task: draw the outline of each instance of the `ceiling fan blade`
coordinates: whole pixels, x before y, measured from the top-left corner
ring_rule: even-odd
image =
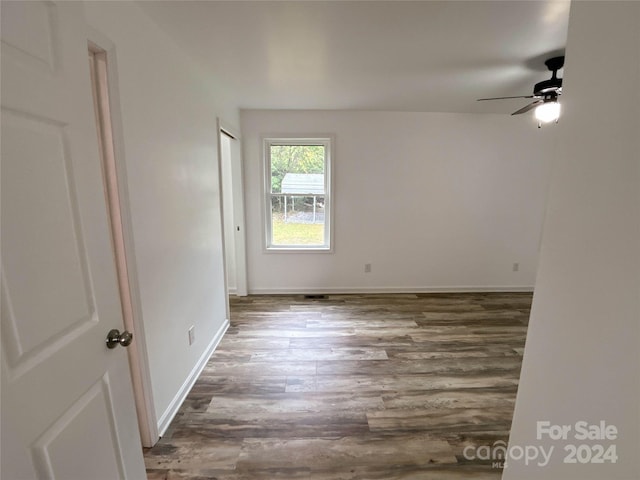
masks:
[[[528,96],[515,96],[501,97],[485,98],[477,99],[477,101],[496,100],[507,99],[511,99],[530,98],[537,98],[536,96],[530,95]]]
[[[511,115],[516,115],[525,113],[531,110],[544,102],[543,100],[537,100],[520,109],[512,113]]]

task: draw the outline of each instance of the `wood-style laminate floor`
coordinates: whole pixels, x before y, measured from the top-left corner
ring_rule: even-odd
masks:
[[[306,299],[302,296],[254,296],[231,299],[231,326],[163,438],[144,454],[149,479],[219,479],[404,480],[499,479],[502,472],[488,461],[466,459],[463,450],[469,446],[491,446],[497,441],[507,441],[513,413],[531,300],[530,293],[472,294],[331,295],[324,299]]]

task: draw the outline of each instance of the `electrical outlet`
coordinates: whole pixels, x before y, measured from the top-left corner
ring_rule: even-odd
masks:
[[[191,345],[194,343],[195,339],[194,326],[191,326],[188,331],[188,335],[189,345]]]
[[[370,263],[368,263],[364,265],[364,272],[367,273],[371,273],[372,269],[372,264]]]
[[[519,264],[518,262],[514,262],[512,268],[513,272],[518,272],[519,270]]]

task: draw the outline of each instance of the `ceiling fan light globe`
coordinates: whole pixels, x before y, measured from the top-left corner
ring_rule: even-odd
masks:
[[[559,102],[546,102],[537,107],[535,111],[535,116],[538,121],[543,123],[547,123],[558,120],[560,113],[561,108]]]

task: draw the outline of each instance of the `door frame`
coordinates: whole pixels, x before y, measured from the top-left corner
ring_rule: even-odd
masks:
[[[116,183],[118,188],[116,205],[120,212],[122,238],[125,256],[117,255],[116,263],[122,262],[126,267],[129,286],[129,308],[133,315],[124,317],[124,328],[135,333],[132,345],[127,348],[140,434],[143,447],[151,447],[160,439],[154,403],[150,369],[142,311],[134,244],[133,229],[128,188],[122,119],[118,82],[117,57],[115,44],[104,35],[92,27],[87,26],[88,50],[105,55],[107,60],[107,85],[112,133]],[[112,234],[114,229],[110,224],[110,230]],[[121,302],[127,301],[121,297]]]
[[[236,296],[246,296],[248,292],[246,248],[246,231],[244,201],[244,174],[240,134],[234,127],[218,117],[217,121],[218,127],[218,157],[219,183],[221,188],[224,183],[222,177],[222,135],[229,136],[237,145],[238,159],[233,158],[233,149],[231,149],[231,182],[232,187],[234,236],[236,277]],[[224,232],[225,218],[222,222],[223,238],[225,280],[225,286],[227,297],[229,296],[229,290],[227,282],[226,247],[224,243]],[[221,191],[221,204],[224,200],[224,196]],[[220,211],[224,215],[223,204]],[[235,159],[237,168],[233,168]]]

